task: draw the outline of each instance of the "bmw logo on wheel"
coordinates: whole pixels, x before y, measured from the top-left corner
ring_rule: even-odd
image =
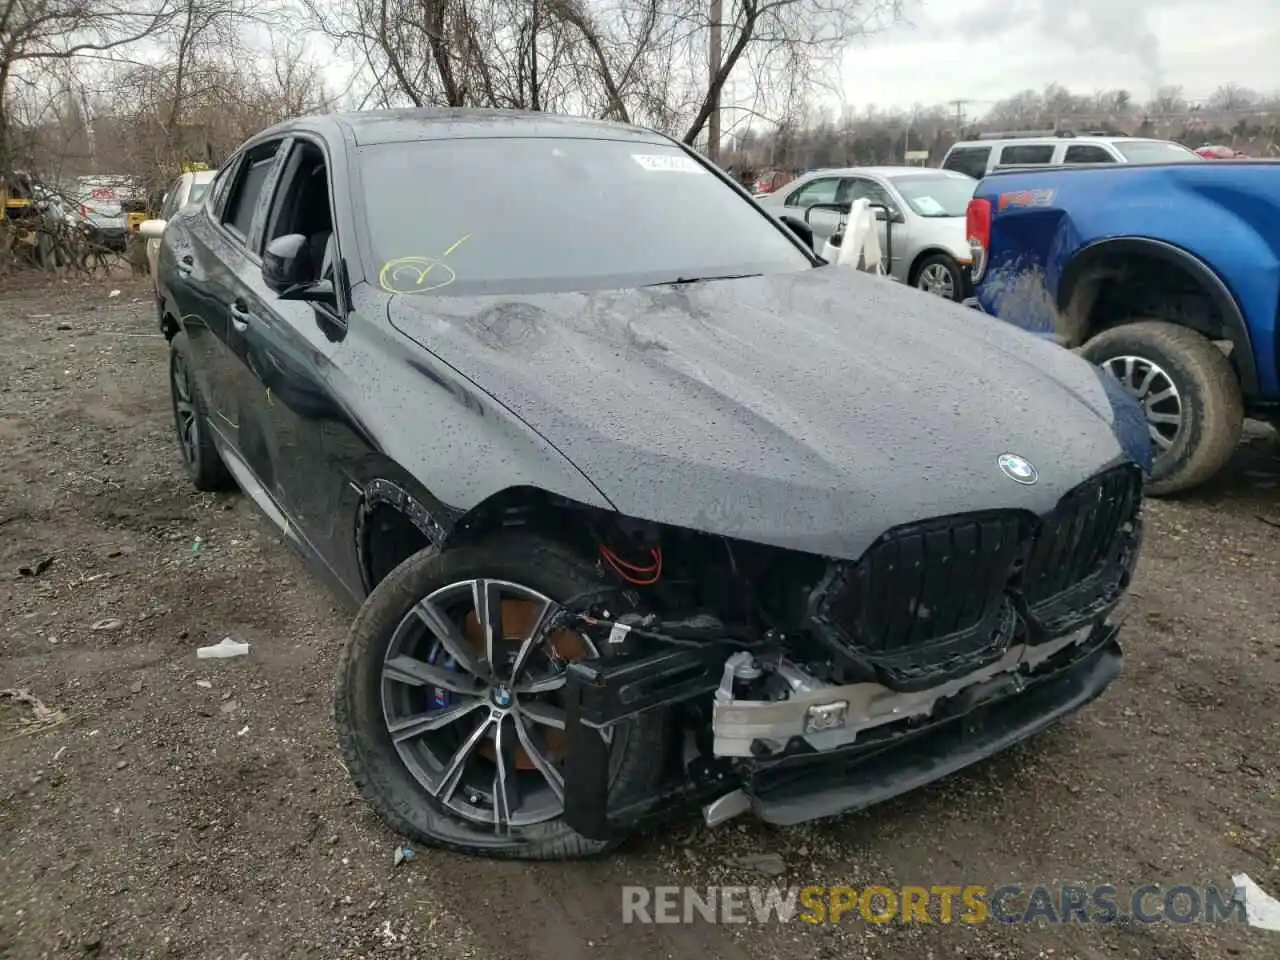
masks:
[[[1000,469],[1006,476],[1018,483],[1028,485],[1036,483],[1038,479],[1038,473],[1034,465],[1022,457],[1011,453],[1004,453],[998,457],[997,462]]]

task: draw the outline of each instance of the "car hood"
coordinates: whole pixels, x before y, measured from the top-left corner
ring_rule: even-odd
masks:
[[[855,558],[881,533],[898,524],[967,511],[1012,507],[1047,513],[1064,493],[1100,469],[1126,458],[1114,427],[1116,400],[1099,370],[1065,350],[956,304],[845,268],[826,267],[786,275],[626,290],[511,297],[395,296],[388,307],[392,325],[493,396],[561,452],[625,515],[829,556]],[[1037,467],[1040,479],[1031,486],[1013,482],[996,464],[1002,453],[1022,455]]]

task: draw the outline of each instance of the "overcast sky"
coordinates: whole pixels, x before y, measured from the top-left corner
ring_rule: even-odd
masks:
[[[1263,91],[1280,90],[1280,0],[918,0],[908,15],[912,22],[861,40],[846,56],[841,85],[849,105],[859,109],[871,102],[886,107],[969,99],[968,114],[974,116],[1010,93],[1058,82],[1078,93],[1110,88],[1128,88],[1138,100],[1147,100],[1157,84],[1178,84],[1191,98],[1206,97],[1220,85],[1231,82]]]

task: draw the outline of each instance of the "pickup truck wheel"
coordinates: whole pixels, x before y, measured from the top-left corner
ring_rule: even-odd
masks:
[[[194,487],[201,491],[220,491],[233,489],[236,484],[221,459],[210,434],[208,424],[208,409],[193,372],[192,354],[186,335],[180,332],[170,340],[170,384],[176,436],[186,471]]]
[[[912,283],[919,289],[955,301],[961,300],[963,294],[963,282],[961,268],[955,259],[945,254],[934,254],[924,259],[917,267]]]
[[[1185,327],[1154,320],[1135,320],[1107,330],[1087,342],[1080,353],[1117,378],[1143,405],[1152,442],[1153,468],[1146,488],[1151,495],[1166,495],[1195,487],[1217,473],[1229,459],[1239,441],[1243,426],[1243,404],[1238,381],[1226,356],[1207,337]]]
[[[604,586],[596,569],[552,540],[509,534],[441,553],[429,547],[406,560],[377,585],[359,612],[340,657],[335,720],[347,767],[362,795],[390,829],[424,844],[459,852],[506,859],[561,860],[602,853],[616,842],[586,839],[563,821],[567,746],[563,692],[566,662],[603,655],[584,634],[555,622],[561,603]],[[608,736],[608,794],[611,799],[644,800],[662,773],[664,726],[661,716],[646,714],[616,727]]]

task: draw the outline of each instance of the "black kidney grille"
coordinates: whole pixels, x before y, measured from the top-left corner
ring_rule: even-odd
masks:
[[[1099,614],[1117,600],[1135,558],[1143,478],[1137,468],[1123,467],[1102,473],[1067,493],[1052,513],[1038,521],[1029,514],[1007,511],[967,514],[896,528],[875,543],[857,564],[844,567],[830,582],[816,611],[819,628],[834,646],[881,670],[891,682],[922,683],[969,669],[1000,655],[1016,629],[1010,597],[1019,590],[1031,612],[1030,629],[1037,636],[1065,631]]]
[[[1142,476],[1136,468],[1122,467],[1096,476],[1065,495],[1053,513],[1043,519],[1022,577],[1022,591],[1031,607],[1043,603],[1070,590],[1101,571],[1113,557],[1129,535],[1128,527],[1136,518],[1141,504]]]
[[[831,596],[822,616],[864,654],[891,656],[978,629],[997,615],[1004,601],[1004,588],[1024,543],[1027,523],[1016,513],[991,513],[942,519],[899,529],[872,547]]]

